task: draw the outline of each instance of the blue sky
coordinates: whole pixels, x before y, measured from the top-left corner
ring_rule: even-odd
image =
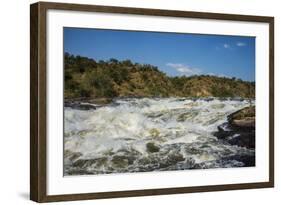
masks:
[[[71,28],[64,28],[64,51],[76,55],[86,56],[98,60],[107,60],[111,58],[115,58],[119,60],[124,60],[129,59],[133,62],[155,65],[169,76],[194,75],[206,74],[219,76],[234,77],[249,81],[255,81],[255,37],[230,36],[212,35],[188,34],[149,32],[143,32],[110,30]]]

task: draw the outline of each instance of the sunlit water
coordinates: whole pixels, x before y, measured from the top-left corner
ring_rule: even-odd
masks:
[[[151,171],[172,170],[239,167],[244,166],[244,164],[232,156],[255,156],[255,150],[228,144],[212,135],[213,132],[217,131],[217,126],[225,122],[228,115],[244,107],[248,106],[249,102],[245,100],[221,100],[217,99],[209,100],[204,99],[196,100],[181,98],[144,98],[140,99],[134,98],[128,99],[117,99],[111,104],[92,110],[85,111],[69,108],[65,108],[64,146],[64,175],[96,174]]]

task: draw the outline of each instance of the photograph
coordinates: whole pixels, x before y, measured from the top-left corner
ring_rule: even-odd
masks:
[[[64,27],[63,32],[63,127],[63,176],[70,176],[170,171],[216,169],[232,168],[239,169],[256,166],[255,143],[255,84],[256,40],[255,36],[216,35],[212,34],[164,32]]]

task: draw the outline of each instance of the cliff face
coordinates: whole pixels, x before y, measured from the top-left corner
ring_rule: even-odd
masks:
[[[133,63],[129,60],[123,61],[118,61],[115,59],[111,59],[108,61],[102,61],[96,62],[95,60],[79,56],[74,56],[66,53],[64,59],[64,80],[65,84],[64,91],[65,98],[71,98],[90,97],[92,98],[130,96],[141,97],[168,97],[172,96],[185,97],[206,97],[210,96],[219,97],[233,97],[254,98],[255,94],[255,83],[251,82],[246,82],[239,79],[231,78],[233,79],[206,75],[196,76],[169,77],[155,66],[144,64]]]

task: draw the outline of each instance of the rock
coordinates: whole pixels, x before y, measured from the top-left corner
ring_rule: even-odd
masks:
[[[64,107],[70,107],[74,109],[83,110],[95,110],[96,108],[97,107],[93,105],[88,103],[74,102],[65,102],[64,105]]]
[[[229,115],[228,118],[229,123],[233,126],[236,126],[241,129],[244,128],[248,129],[249,128],[255,128],[255,106],[251,106],[244,108],[240,110]]]
[[[255,157],[254,155],[248,156],[250,155],[236,155],[232,156],[224,158],[224,160],[235,160],[243,163],[244,164],[243,167],[250,167],[255,166]]]
[[[183,113],[178,116],[177,121],[178,122],[183,122],[188,119],[190,119],[195,117],[200,113],[197,111],[191,111],[189,112]]]
[[[129,164],[129,163],[128,159],[124,156],[113,156],[112,161],[113,165],[118,168],[124,168],[128,166]]]
[[[95,163],[95,159],[80,159],[76,160],[74,163],[73,161],[73,166],[76,167],[82,168],[86,168],[90,166]]]
[[[158,129],[154,128],[153,128],[149,130],[150,135],[155,138],[158,137],[159,137],[160,133]]]
[[[182,154],[178,153],[172,153],[170,154],[165,158],[160,161],[159,167],[163,170],[163,168],[167,170],[169,170],[171,167],[172,166],[177,166],[178,163],[181,162],[185,161],[185,159]],[[170,168],[168,168],[169,166]]]
[[[169,161],[173,164],[179,162],[180,161],[184,161],[185,159],[182,154],[176,153],[172,155],[169,155],[168,157]]]
[[[224,140],[230,144],[233,145],[250,148],[255,148],[255,108],[254,106],[250,106],[242,109],[238,111],[231,114],[227,117],[228,121],[218,126],[218,131],[214,133],[213,134],[219,139]]]
[[[230,143],[232,145],[237,145],[242,147],[253,148],[255,147],[255,133],[251,133],[249,132],[247,133],[243,133],[235,134],[226,138],[229,144]]]
[[[108,104],[113,102],[112,100],[114,99],[110,98],[75,98],[73,99],[65,99],[64,102],[64,107],[70,107],[74,109],[83,110],[93,110]]]
[[[214,100],[214,97],[208,97],[204,99],[204,101],[209,102]]]
[[[97,104],[98,105],[102,105],[100,106],[108,104],[112,102],[112,98],[97,98],[89,100],[89,103]]]
[[[230,126],[228,122],[226,122],[218,126],[218,130],[221,131],[231,131],[231,130]]]
[[[80,152],[76,152],[72,154],[69,158],[69,160],[74,161],[78,159],[78,158],[82,156],[82,154]]]
[[[234,120],[232,121],[232,125],[243,128],[248,128],[255,127],[255,119],[253,118],[245,118],[247,119],[239,120]]]
[[[146,148],[148,152],[154,153],[155,152],[159,152],[160,148],[153,143],[154,142],[150,142],[146,144]]]

